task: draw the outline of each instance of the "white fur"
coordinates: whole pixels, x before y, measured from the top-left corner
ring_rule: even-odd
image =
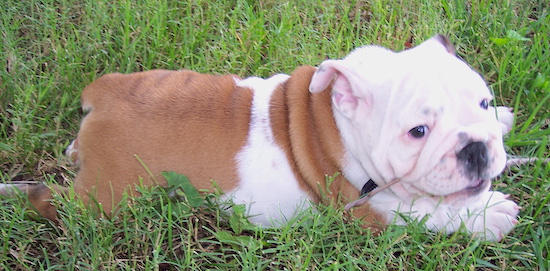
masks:
[[[254,92],[249,135],[246,146],[237,154],[238,172],[241,181],[238,188],[225,194],[236,204],[246,204],[250,221],[261,226],[275,226],[288,220],[301,210],[310,206],[308,194],[300,188],[284,153],[276,143],[270,126],[269,109],[269,102],[272,94],[276,87],[287,79],[288,75],[279,74],[267,79],[263,79],[255,77],[236,82],[238,86],[251,88]]]
[[[345,162],[342,174],[359,190],[367,180],[372,179],[380,186],[399,178],[399,183],[374,196],[370,201],[371,205],[386,216],[388,223],[395,219],[399,223],[405,223],[394,215],[401,212],[417,218],[428,216],[427,225],[432,230],[455,232],[463,222],[469,231],[489,240],[499,240],[513,228],[519,209],[515,203],[507,199],[502,193],[489,191],[487,187],[478,194],[470,194],[468,188],[483,179],[486,183],[503,171],[506,159],[502,135],[510,129],[513,122],[513,114],[506,108],[482,108],[479,103],[490,101],[492,97],[482,78],[465,63],[449,52],[438,38],[433,38],[412,49],[397,53],[374,46],[360,47],[342,60],[328,60],[322,63],[313,77],[310,86],[310,92],[321,92],[333,81],[332,97],[334,116],[345,146]],[[482,143],[487,147],[488,165],[474,180],[457,160],[457,153],[472,141]],[[422,125],[427,128],[425,137],[413,139],[408,132],[413,128]]]

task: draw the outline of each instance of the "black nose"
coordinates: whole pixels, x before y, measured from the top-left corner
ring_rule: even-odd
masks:
[[[488,152],[487,148],[485,144],[481,142],[471,142],[459,152],[457,153],[457,157],[458,163],[464,167],[466,175],[471,179],[478,179],[483,178],[483,173],[487,167],[488,163]]]

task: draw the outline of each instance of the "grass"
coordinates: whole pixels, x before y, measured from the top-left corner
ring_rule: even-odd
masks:
[[[288,73],[301,64],[317,65],[326,58],[341,58],[355,47],[374,43],[400,51],[437,33],[447,34],[457,47],[458,55],[483,74],[495,95],[497,104],[513,107],[517,115],[515,126],[505,140],[510,155],[549,157],[550,81],[550,11],[545,0],[488,1],[434,0],[406,1],[375,0],[371,1],[260,1],[238,0],[214,2],[197,0],[185,1],[142,0],[138,1],[68,0],[7,0],[0,3],[1,48],[0,53],[0,176],[1,182],[22,181],[70,182],[75,173],[62,152],[77,132],[81,115],[79,97],[82,88],[102,74],[155,69],[187,69],[212,73],[235,73],[241,76],[269,76],[279,72]],[[550,181],[550,166],[538,162],[506,170],[493,186],[507,193],[522,206],[520,223],[500,244],[480,241],[460,232],[449,236],[427,232],[419,221],[405,227],[392,225],[380,236],[373,236],[345,217],[341,210],[320,206],[318,212],[305,214],[303,219],[279,229],[261,229],[250,227],[241,216],[227,217],[213,204],[191,207],[187,201],[173,202],[163,189],[146,189],[143,197],[131,200],[136,204],[123,207],[115,220],[97,219],[77,202],[61,198],[56,201],[63,206],[60,225],[28,219],[33,214],[17,199],[6,199],[0,207],[0,270],[150,270],[227,269],[356,270],[550,270]]]

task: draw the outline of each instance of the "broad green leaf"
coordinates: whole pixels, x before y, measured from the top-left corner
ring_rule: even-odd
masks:
[[[509,39],[505,38],[491,38],[489,39],[495,43],[495,44],[499,45],[503,45],[509,42]]]
[[[168,182],[169,190],[171,190],[179,195],[184,196],[187,200],[190,206],[194,208],[200,207],[204,202],[204,197],[200,193],[191,183],[187,177],[172,171],[164,172],[162,174]]]
[[[513,30],[508,30],[507,33],[507,38],[511,40],[524,41],[528,41],[531,39],[524,37],[517,32]]]

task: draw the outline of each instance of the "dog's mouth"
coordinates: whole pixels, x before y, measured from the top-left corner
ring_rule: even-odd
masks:
[[[424,196],[431,197],[435,199],[442,199],[446,202],[450,202],[458,200],[472,197],[477,195],[484,191],[490,184],[490,180],[482,179],[477,179],[472,181],[469,185],[462,189],[458,191],[447,194],[434,194],[426,191],[417,187],[413,187],[417,190],[416,193],[419,196]]]
[[[490,185],[491,181],[484,179],[478,179],[473,181],[466,187],[459,191],[444,195],[429,195],[434,198],[443,199],[444,202],[449,203],[457,202],[461,200],[466,199],[477,196],[481,193],[486,190],[486,188]]]
[[[479,179],[473,182],[468,186],[461,191],[457,192],[459,193],[464,191],[465,192],[469,194],[473,194],[474,195],[480,193],[486,186],[489,182],[488,180],[483,179]]]

